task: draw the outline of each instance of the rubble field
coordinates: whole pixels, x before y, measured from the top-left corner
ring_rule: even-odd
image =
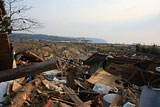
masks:
[[[75,43],[53,42],[31,42],[27,41],[23,42],[13,42],[12,40],[15,53],[15,61],[18,68],[0,71],[0,88],[4,89],[1,93],[4,95],[0,95],[0,100],[1,105],[8,107],[53,107],[99,107],[135,107],[137,106],[144,107],[145,104],[148,107],[154,103],[154,107],[160,106],[159,100],[160,78],[160,63],[158,55],[135,53],[135,45],[113,44],[106,44],[84,43]]]

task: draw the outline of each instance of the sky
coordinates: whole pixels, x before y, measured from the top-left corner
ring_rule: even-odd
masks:
[[[160,45],[160,0],[24,0],[23,4],[34,7],[27,14],[28,16],[38,20],[44,25],[43,29],[34,30],[34,33],[43,34],[55,35],[71,37],[88,37],[101,38],[105,40],[110,43],[125,43],[130,44],[134,43],[151,44],[156,44]]]

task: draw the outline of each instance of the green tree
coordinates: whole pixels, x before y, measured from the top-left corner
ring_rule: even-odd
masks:
[[[140,52],[141,50],[141,44],[136,44],[136,52]]]

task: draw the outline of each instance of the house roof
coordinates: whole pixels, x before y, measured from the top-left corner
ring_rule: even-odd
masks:
[[[85,65],[90,65],[96,62],[105,61],[105,60],[108,55],[99,53],[96,53],[91,56],[86,60],[84,62]]]
[[[84,62],[85,65],[91,65],[97,62],[104,61],[106,61],[106,57],[111,55],[100,53],[96,53],[91,56],[86,60]],[[109,59],[110,62],[123,63],[132,63],[133,64],[141,61],[143,60],[138,59],[134,59],[126,57],[124,57],[112,56],[114,57]]]

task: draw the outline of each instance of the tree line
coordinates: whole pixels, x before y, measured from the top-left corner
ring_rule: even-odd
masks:
[[[138,44],[134,47],[136,47],[136,52],[148,53],[158,55],[160,55],[160,47],[158,45],[154,44],[150,46]]]

